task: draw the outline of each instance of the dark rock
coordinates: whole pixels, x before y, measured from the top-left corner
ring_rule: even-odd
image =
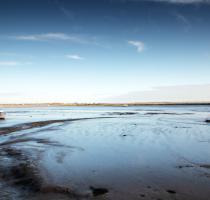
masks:
[[[108,193],[108,189],[104,188],[97,188],[90,186],[90,190],[92,191],[93,196],[97,196],[102,195]]]
[[[191,168],[195,166],[192,165],[180,165],[176,167],[180,169],[185,168]]]
[[[200,165],[201,169],[202,168],[210,169],[210,164],[204,164]]]
[[[176,191],[172,190],[168,189],[170,190],[165,190],[169,193],[172,194],[176,194]]]

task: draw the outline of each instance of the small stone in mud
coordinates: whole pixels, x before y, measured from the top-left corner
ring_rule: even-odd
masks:
[[[210,174],[209,173],[205,173],[202,175],[208,178],[210,178]]]
[[[140,194],[141,197],[145,197],[145,194]]]
[[[90,190],[92,191],[93,196],[97,196],[102,195],[108,193],[108,189],[104,188],[97,188],[90,186]]]
[[[190,165],[180,165],[176,167],[180,169],[185,168],[192,168],[194,166]]]
[[[170,190],[165,190],[169,193],[172,194],[176,194],[176,191],[172,190],[168,189]]]

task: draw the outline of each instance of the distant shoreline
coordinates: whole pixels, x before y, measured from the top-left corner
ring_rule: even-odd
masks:
[[[98,107],[102,106],[106,107],[110,106],[111,107],[120,107],[139,106],[172,106],[189,105],[210,105],[210,102],[142,102],[138,103],[139,102],[135,103],[35,103],[17,104],[0,104],[0,108],[13,108],[18,107],[22,108],[27,107],[62,107],[66,106],[67,107],[69,106],[76,107],[80,106],[87,107],[95,106]]]

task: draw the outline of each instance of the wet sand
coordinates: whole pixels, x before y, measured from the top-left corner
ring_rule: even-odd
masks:
[[[68,118],[58,119],[52,119],[34,120],[24,123],[22,119],[16,124],[8,125],[4,123],[0,128],[0,199],[15,199],[19,200],[28,199],[37,200],[54,199],[116,199],[125,200],[129,199],[162,200],[166,199],[187,200],[208,200],[210,195],[210,126],[208,121],[209,115],[208,109],[196,107],[190,109],[185,107],[180,110],[164,108],[159,110],[130,108],[129,110],[117,111],[100,110],[96,112],[82,113],[80,118],[69,118],[69,115],[78,117],[78,113],[66,112]],[[30,111],[27,115],[31,115]]]

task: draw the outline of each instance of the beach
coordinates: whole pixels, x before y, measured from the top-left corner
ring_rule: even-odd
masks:
[[[30,199],[34,200],[57,199],[86,199],[135,200],[139,199],[152,200],[208,200],[210,195],[210,122],[210,105],[142,105],[140,106],[81,106],[17,107],[13,106],[2,108],[6,114],[6,119],[0,121],[0,199],[5,200],[15,199],[19,200]]]

